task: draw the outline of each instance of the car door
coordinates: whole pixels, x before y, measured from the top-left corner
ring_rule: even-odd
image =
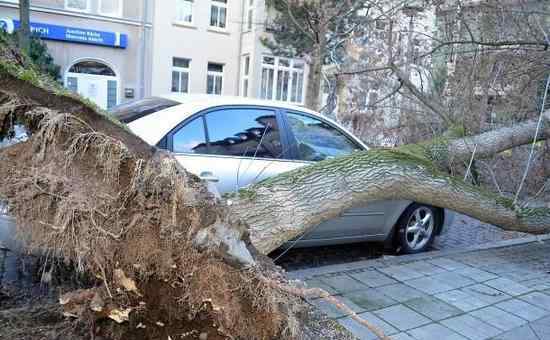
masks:
[[[356,151],[360,151],[364,148],[357,144],[348,134],[329,122],[317,117],[300,112],[286,111],[284,119],[289,129],[289,139],[293,148],[293,156],[298,161],[307,164],[349,154]],[[366,239],[383,233],[385,218],[385,202],[374,202],[365,207],[359,207],[348,210],[339,217],[321,224],[303,237],[303,243],[312,242],[318,240],[335,240]]]
[[[286,159],[288,154],[285,149],[286,141],[286,134],[280,132],[280,114],[277,109],[265,107],[239,106],[241,107],[220,107],[211,109],[194,116],[184,122],[168,136],[169,149],[175,153],[177,159],[185,168],[203,179],[214,183],[221,193],[233,192],[247,185],[304,165]]]

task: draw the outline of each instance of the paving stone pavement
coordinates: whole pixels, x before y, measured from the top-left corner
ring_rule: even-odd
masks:
[[[527,237],[529,234],[518,232],[506,231],[493,225],[481,222],[473,218],[457,213],[453,224],[443,229],[443,233],[434,240],[433,249],[454,249],[468,247],[475,245],[505,240]]]
[[[550,238],[542,240],[503,247],[456,252],[438,252],[408,256],[384,258],[347,264],[289,272],[290,277],[304,280],[308,286],[324,288],[347,305],[361,317],[379,327],[389,338],[397,340],[450,340],[459,339],[482,340],[550,340]],[[377,339],[373,333],[344,313],[321,299],[313,299],[309,302],[316,305],[354,334],[360,339]]]

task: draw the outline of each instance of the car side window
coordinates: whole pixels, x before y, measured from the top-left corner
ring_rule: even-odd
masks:
[[[279,127],[277,122],[276,113],[274,110],[256,108],[226,108],[214,111],[205,114],[209,140],[209,153],[217,155],[236,156],[264,158],[273,158],[277,159],[282,157],[282,147]]]
[[[318,119],[313,118],[309,116],[287,112],[287,119],[297,144],[298,154],[298,159],[306,161],[319,161],[340,156],[349,154],[356,150],[361,150],[361,148],[342,132],[336,128]]]
[[[207,147],[203,119],[202,117],[198,117],[185,125],[173,134],[172,145],[174,153],[195,153],[202,154],[207,153]]]

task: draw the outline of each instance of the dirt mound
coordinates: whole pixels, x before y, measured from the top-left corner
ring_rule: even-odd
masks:
[[[19,235],[29,249],[44,256],[49,275],[55,275],[59,262],[72,266],[78,271],[90,273],[97,283],[95,287],[61,296],[64,313],[89,325],[87,334],[123,339],[165,339],[198,338],[208,333],[208,338],[269,339],[299,336],[296,318],[299,301],[273,284],[284,279],[274,271],[270,270],[248,252],[246,228],[228,218],[226,212],[201,182],[178,165],[174,158],[149,146],[88,103],[83,102],[35,72],[32,66],[4,41],[0,41],[0,137],[9,136],[15,124],[25,124],[30,136],[27,141],[0,150],[0,198],[7,200],[10,214],[17,219]]]

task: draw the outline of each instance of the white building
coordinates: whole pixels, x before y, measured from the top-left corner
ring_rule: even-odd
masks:
[[[31,27],[34,32],[47,32],[40,35],[46,42],[56,64],[61,66],[61,81],[68,87],[107,109],[130,100],[173,92],[196,94],[213,94],[242,96],[283,101],[301,104],[304,100],[305,82],[307,70],[303,61],[275,57],[261,42],[261,37],[268,36],[265,0],[31,0]],[[19,23],[18,0],[0,0],[0,28],[13,31]]]
[[[60,81],[68,88],[88,98],[101,107],[107,109],[127,101],[143,97],[151,93],[149,86],[151,82],[150,58],[151,22],[149,15],[152,0],[30,0],[31,31],[45,41],[55,63],[61,67]],[[19,0],[0,0],[0,28],[10,32],[15,31],[19,25]]]
[[[152,96],[169,92],[223,94],[221,95],[236,95],[289,102],[300,104],[304,101],[306,70],[305,63],[300,60],[292,60],[275,56],[261,43],[261,38],[267,36],[267,11],[264,0],[215,0],[205,1],[183,0],[164,0],[155,2],[153,23],[152,78]]]

